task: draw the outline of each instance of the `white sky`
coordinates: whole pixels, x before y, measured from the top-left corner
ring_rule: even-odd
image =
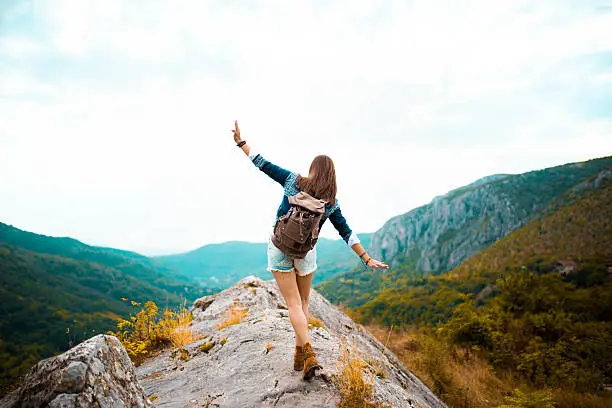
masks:
[[[329,154],[336,164],[340,204],[351,228],[358,232],[374,232],[389,218],[430,201],[435,196],[490,174],[523,172],[612,154],[612,1],[349,1],[84,1],[0,1],[0,221],[42,234],[74,237],[85,242],[155,254],[189,250],[208,243],[232,240],[265,241],[282,196],[282,188],[255,168],[234,145],[230,129],[237,118],[245,140],[274,163],[305,174],[315,154]],[[339,237],[328,221],[322,236]]]

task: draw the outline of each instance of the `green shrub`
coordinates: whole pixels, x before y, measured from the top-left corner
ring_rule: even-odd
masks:
[[[505,403],[496,408],[555,408],[555,404],[552,399],[552,395],[546,391],[537,391],[529,393],[525,393],[518,389],[514,389],[514,395],[506,397]]]

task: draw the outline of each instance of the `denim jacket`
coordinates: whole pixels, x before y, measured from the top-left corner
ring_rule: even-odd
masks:
[[[287,213],[290,208],[288,197],[299,193],[297,186],[297,173],[292,172],[274,164],[262,157],[262,154],[255,154],[251,153],[249,156],[254,165],[284,188],[284,194],[276,214],[276,219]],[[356,234],[352,232],[346,220],[341,212],[338,200],[333,205],[328,202],[325,206],[325,211],[320,222],[320,227],[322,227],[325,221],[329,218],[343,240],[350,246],[360,242]]]

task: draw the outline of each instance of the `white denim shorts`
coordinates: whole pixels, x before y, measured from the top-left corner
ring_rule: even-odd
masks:
[[[272,234],[269,235],[267,253],[268,261],[267,271],[277,270],[283,272],[288,272],[295,270],[296,274],[300,276],[305,276],[313,272],[317,269],[316,258],[316,247],[309,251],[303,259],[289,257],[285,254],[272,243]]]

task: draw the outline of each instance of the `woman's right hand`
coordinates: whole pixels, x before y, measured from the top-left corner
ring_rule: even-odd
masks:
[[[368,268],[369,267],[376,268],[382,268],[387,269],[389,268],[387,264],[384,263],[373,258],[370,258],[367,263]]]
[[[236,119],[235,124],[235,129],[231,130],[234,134],[234,140],[237,144],[238,143],[241,141],[240,132],[240,130]]]

